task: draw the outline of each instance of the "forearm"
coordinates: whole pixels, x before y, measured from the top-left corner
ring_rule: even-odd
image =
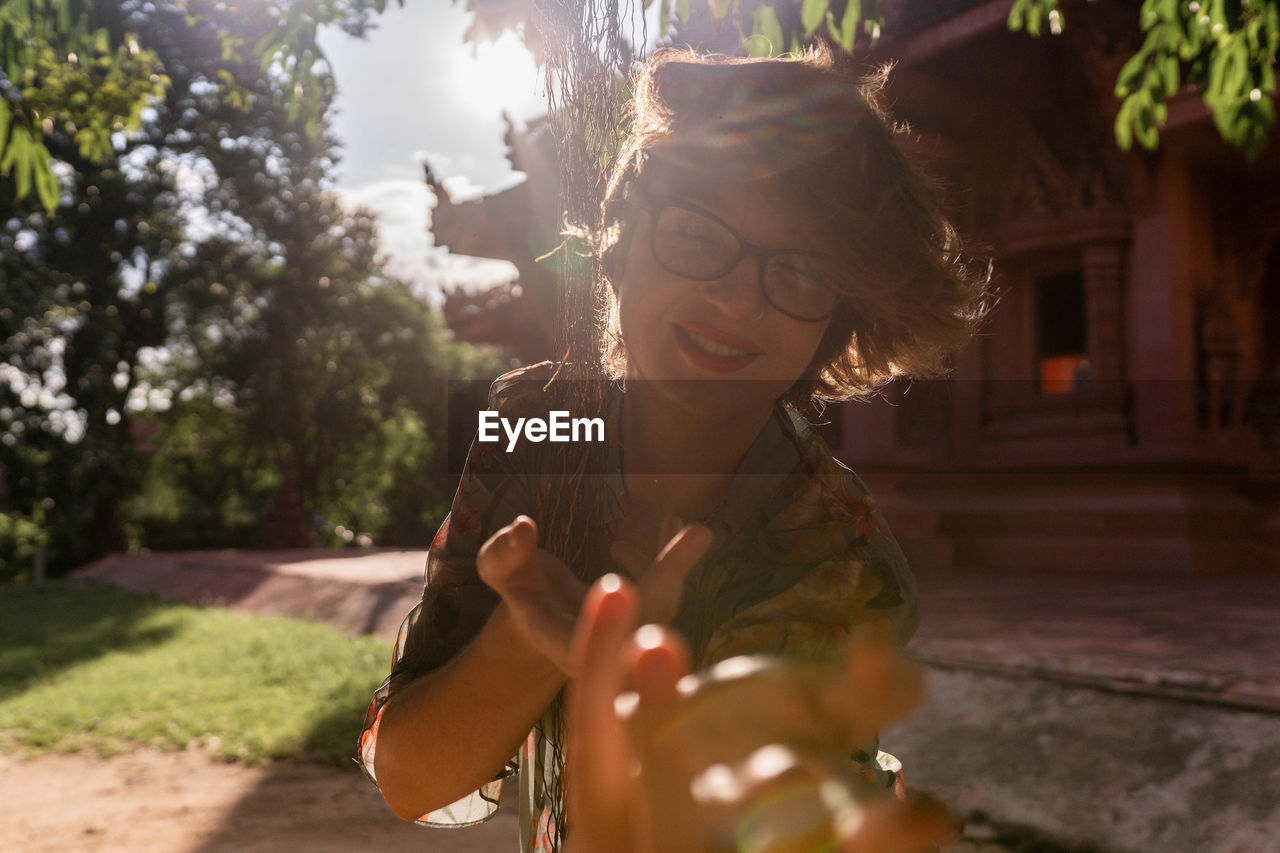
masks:
[[[374,763],[379,789],[396,814],[408,821],[457,800],[493,779],[519,746],[564,683],[564,673],[524,640],[512,622],[507,604],[500,604],[486,625],[454,659],[396,692],[386,703],[379,729]]]

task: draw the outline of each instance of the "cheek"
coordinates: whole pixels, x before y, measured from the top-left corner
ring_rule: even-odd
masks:
[[[615,280],[616,284],[615,296],[618,304],[618,329],[629,358],[648,362],[660,332],[662,309],[661,295],[652,281],[637,274],[639,270],[634,265],[628,268],[630,274],[619,275]]]
[[[804,328],[795,329],[789,337],[788,356],[788,365],[792,374],[797,378],[802,378],[821,350],[830,323],[821,324],[805,324]]]

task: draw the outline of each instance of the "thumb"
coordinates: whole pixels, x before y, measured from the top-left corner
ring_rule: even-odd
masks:
[[[505,594],[519,578],[520,571],[530,560],[537,545],[538,531],[535,522],[527,516],[520,515],[508,525],[498,530],[482,545],[477,554],[477,571],[482,580],[501,595]]]
[[[706,525],[694,524],[685,527],[670,540],[640,580],[639,584],[643,605],[643,616],[647,622],[668,622],[676,613],[685,579],[690,571],[711,547],[715,537]]]

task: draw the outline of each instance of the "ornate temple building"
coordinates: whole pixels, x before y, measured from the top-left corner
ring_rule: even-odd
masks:
[[[1120,151],[1113,137],[1116,73],[1138,45],[1138,2],[1064,3],[1069,23],[1062,35],[1037,39],[1007,31],[1008,0],[886,3],[885,36],[867,58],[896,60],[888,94],[895,116],[911,124],[913,147],[952,191],[954,214],[962,233],[993,256],[1000,300],[983,334],[958,355],[949,381],[893,385],[881,398],[828,409],[836,452],[867,481],[917,568],[1194,572],[1280,571],[1280,144],[1275,139],[1254,163],[1222,142],[1194,90],[1175,97],[1157,151]],[[537,126],[508,135],[513,166],[531,175],[526,183],[498,195],[456,206],[443,198],[434,215],[436,240],[456,252],[511,259],[520,271],[519,283],[484,294],[450,296],[445,312],[460,338],[508,343],[523,360],[551,357],[555,281],[531,259],[557,243],[551,147]]]

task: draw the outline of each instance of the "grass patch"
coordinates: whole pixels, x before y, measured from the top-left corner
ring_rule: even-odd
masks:
[[[105,586],[64,581],[39,586],[0,586],[0,749],[116,752],[139,744],[177,750],[195,741],[228,758],[247,762],[288,757],[350,764],[365,706],[388,670],[389,642],[375,638],[352,638],[328,625],[171,603]]]

